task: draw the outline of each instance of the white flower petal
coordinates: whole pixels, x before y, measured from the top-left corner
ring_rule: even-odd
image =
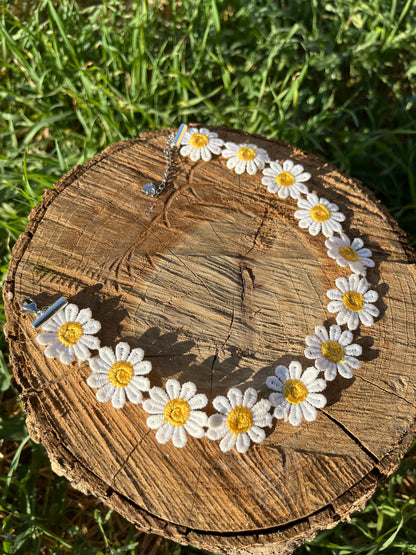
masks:
[[[79,311],[78,307],[74,304],[69,304],[64,308],[65,314],[65,321],[68,322],[75,322],[77,318]]]
[[[130,347],[128,343],[124,342],[120,342],[116,345],[115,350],[115,355],[117,360],[120,361],[126,361],[130,353]]]
[[[221,451],[226,452],[230,451],[234,446],[236,442],[234,435],[230,432],[224,436],[219,445]]]
[[[308,392],[311,393],[315,393],[323,391],[326,387],[326,383],[324,379],[319,378],[314,381],[308,385]],[[308,397],[309,399],[309,394]]]
[[[114,408],[119,409],[123,408],[126,402],[126,395],[125,388],[123,387],[116,387],[111,400]]]
[[[358,314],[354,312],[350,312],[347,319],[347,325],[350,330],[354,330],[358,328],[359,323],[359,319]],[[338,317],[337,320],[338,322]]]
[[[275,391],[281,392],[283,387],[283,382],[278,378],[274,376],[270,376],[266,378],[266,386]]]
[[[312,406],[307,400],[301,404],[301,409],[305,420],[310,422],[316,420],[317,416],[317,412],[316,407]]]
[[[244,173],[246,169],[247,162],[243,161],[238,159],[238,160],[234,168],[236,173],[240,175]]]
[[[154,402],[159,404],[163,406],[170,401],[169,397],[165,391],[162,388],[155,386],[150,389],[149,393],[151,398]]]
[[[143,394],[142,393],[143,389],[136,386],[138,385],[133,382],[132,380],[125,388],[125,392],[129,401],[134,404],[138,404],[142,402],[143,398]],[[148,387],[150,384],[149,382]]]
[[[335,378],[337,374],[337,365],[333,363],[325,369],[324,376],[326,381],[333,381]]]
[[[223,396],[217,396],[212,402],[214,408],[219,412],[223,414],[228,414],[232,409],[231,405],[227,398]]]
[[[292,168],[294,167],[294,163],[292,160],[288,159],[283,162],[283,170],[286,172],[292,173]]]
[[[353,373],[349,366],[345,364],[337,364],[338,373],[344,378],[349,379],[353,377]]]
[[[175,399],[180,397],[181,386],[180,385],[179,381],[173,378],[167,380],[165,387],[167,393],[170,399]]]
[[[315,333],[320,342],[324,342],[328,340],[330,337],[327,330],[325,326],[321,325],[319,325],[315,327]],[[336,331],[332,329],[333,327],[332,325],[330,329],[330,334],[335,332]],[[336,327],[340,330],[340,329],[337,325]]]
[[[196,410],[198,411],[191,411],[187,423],[196,424],[201,427],[207,426],[208,418],[205,412]]]
[[[161,444],[165,444],[166,443],[171,439],[174,432],[174,426],[167,422],[165,422],[159,429],[156,434],[155,437],[157,441]]]
[[[274,392],[269,395],[269,401],[273,407],[281,404],[285,404],[287,403],[282,393],[280,392]]]
[[[94,357],[89,360],[89,365],[91,369],[95,372],[100,372],[108,374],[109,367],[110,366],[99,357]]]
[[[183,398],[188,401],[195,395],[196,391],[196,385],[192,382],[187,382],[182,385],[182,386],[179,397]]]
[[[154,414],[150,416],[149,416],[146,421],[147,426],[151,429],[157,429],[161,427],[164,421],[164,415],[162,414]]]
[[[233,387],[235,388],[232,388],[228,391],[227,396],[230,402],[232,408],[234,408],[237,406],[242,404],[243,399],[243,395],[241,391],[237,388]]]
[[[188,402],[191,409],[192,410],[204,408],[207,404],[208,403],[208,399],[206,395],[201,393],[193,396]]]
[[[255,443],[259,443],[263,441],[265,439],[266,435],[264,430],[258,426],[254,425],[247,431],[247,433],[251,440]]]
[[[61,325],[61,323],[57,321],[56,316],[52,318],[48,321],[43,324],[42,325],[42,330],[46,331],[47,332],[54,332],[56,333],[59,329]]]
[[[326,406],[327,400],[325,396],[319,393],[309,393],[307,400],[310,404],[317,408],[322,408]]]
[[[370,291],[365,292],[363,296],[366,303],[370,303],[375,302],[378,300],[378,294],[376,291],[370,290]]]
[[[217,440],[222,438],[229,432],[227,425],[227,419],[225,415],[215,414],[208,418],[208,424],[207,437],[211,440]]]
[[[116,361],[116,359],[114,353],[112,349],[108,347],[103,347],[99,349],[99,357],[111,367]]]
[[[107,374],[95,373],[89,376],[86,380],[88,385],[92,388],[101,388],[108,381],[107,378]]]
[[[237,435],[236,444],[236,448],[238,453],[242,454],[246,452],[249,449],[250,445],[250,439],[247,433],[242,433]]]
[[[92,319],[87,322],[88,323],[83,324],[83,330],[84,334],[94,334],[101,330],[101,323],[97,321]]]
[[[92,317],[92,313],[90,308],[85,308],[81,310],[80,310],[77,317],[75,321],[80,323],[82,325],[86,324]]]
[[[146,398],[143,402],[143,408],[147,413],[152,414],[163,414],[165,405],[153,399]]]
[[[293,406],[286,402],[277,405],[274,410],[273,415],[276,419],[282,419],[287,420],[287,416],[291,406]]]
[[[250,409],[254,406],[257,400],[257,393],[254,388],[249,387],[245,392],[243,398],[242,405]]]
[[[144,352],[142,348],[136,348],[132,349],[127,359],[127,361],[131,363],[134,366],[142,361],[144,356]]]
[[[83,361],[87,360],[89,359],[91,354],[88,348],[79,341],[77,343],[73,345],[74,353],[74,354],[78,360]]]
[[[190,421],[190,419],[189,418],[184,427],[187,433],[191,436],[195,438],[202,438],[205,434],[203,427],[195,423]]]
[[[173,445],[177,448],[182,448],[186,445],[187,441],[187,438],[185,430],[182,426],[178,426],[174,428],[172,440]]]
[[[302,367],[300,362],[296,361],[291,361],[288,368],[289,372],[289,377],[292,379],[300,379],[300,378],[302,374]]]
[[[56,333],[50,332],[44,332],[46,333],[41,333],[36,337],[36,341],[41,345],[50,345],[58,341],[58,337]]]
[[[148,375],[152,368],[152,365],[150,361],[145,360],[134,364],[133,366],[134,374],[135,376],[142,375]]]
[[[363,312],[359,313],[359,319],[364,326],[369,327],[373,326],[374,322],[374,319],[372,315],[367,312]],[[356,328],[358,325],[354,328],[350,327],[350,329],[356,329]]]
[[[96,396],[99,402],[103,402],[103,403],[108,401],[111,399],[116,388],[115,387],[112,383],[108,382],[103,386],[103,387],[96,392]]]
[[[300,379],[305,385],[308,389],[316,379],[319,373],[318,369],[314,367],[308,367],[303,373],[302,377]]]
[[[88,349],[93,350],[98,350],[100,347],[100,341],[96,336],[84,334],[81,338],[80,338],[78,343],[81,344],[85,345]]]
[[[60,352],[59,357],[60,361],[64,364],[67,365],[71,364],[74,360],[75,357],[73,348],[65,346],[63,350]],[[45,356],[46,354],[46,349],[45,351]]]
[[[298,426],[301,424],[303,415],[301,408],[299,405],[291,405],[289,413],[289,423],[293,426]]]

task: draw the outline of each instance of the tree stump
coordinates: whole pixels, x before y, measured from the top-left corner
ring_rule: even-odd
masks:
[[[177,156],[172,182],[158,199],[144,196],[142,186],[149,181],[159,182],[165,169],[165,139],[170,130],[143,134],[136,140],[120,141],[62,178],[30,215],[28,227],[15,246],[4,293],[11,355],[31,436],[46,447],[55,472],[65,475],[75,487],[95,495],[143,530],[220,553],[286,553],[324,528],[330,528],[364,505],[376,488],[378,480],[392,473],[413,438],[415,426],[416,349],[415,330],[415,258],[402,231],[376,199],[355,180],[344,177],[334,167],[287,144],[225,128],[215,128],[221,138],[237,143],[251,142],[267,150],[272,160],[293,159],[312,174],[308,189],[337,204],[346,217],[343,228],[350,238],[360,236],[372,251],[376,267],[368,271],[367,278],[380,297],[377,305],[381,314],[372,328],[359,327],[353,339],[363,347],[362,366],[349,381],[338,376],[326,389],[328,403],[314,422],[295,427],[276,419],[264,442],[251,447],[245,455],[221,452],[216,441],[189,439],[183,450],[157,443],[141,406],[128,403],[122,411],[98,402],[86,381],[91,372],[87,362],[65,366],[56,359],[46,359],[31,327],[32,315],[21,314],[19,302],[30,295],[42,307],[63,296],[83,308],[90,306],[94,319],[101,321],[100,344],[114,347],[120,339],[145,350],[145,359],[152,361],[151,384],[162,386],[169,377],[192,382],[211,399],[233,387],[253,387],[265,399],[270,392],[264,383],[276,365],[299,359],[304,369],[314,363],[304,357],[305,339],[320,324],[336,323],[327,310],[327,290],[334,288],[335,278],[351,274],[327,256],[324,236],[313,237],[299,226],[293,215],[297,203],[271,194],[261,182],[262,174],[240,176],[226,167],[226,159],[216,156],[208,163]]]

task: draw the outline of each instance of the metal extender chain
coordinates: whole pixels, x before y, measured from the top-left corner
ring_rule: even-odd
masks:
[[[188,127],[184,123],[180,127],[176,136],[173,134],[168,135],[166,139],[166,147],[163,151],[166,157],[166,168],[161,182],[157,188],[152,182],[147,183],[143,188],[143,192],[147,195],[153,197],[158,197],[162,193],[166,186],[168,179],[169,174],[172,164],[173,155],[179,147],[183,137]]]

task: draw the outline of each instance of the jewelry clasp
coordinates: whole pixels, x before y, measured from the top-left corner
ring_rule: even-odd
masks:
[[[64,308],[68,305],[68,301],[63,297],[61,297],[52,305],[48,307],[38,308],[35,301],[30,298],[26,298],[22,300],[20,304],[22,312],[27,312],[32,313],[38,316],[34,322],[30,325],[36,329],[40,327],[45,323],[51,319],[58,311]]]

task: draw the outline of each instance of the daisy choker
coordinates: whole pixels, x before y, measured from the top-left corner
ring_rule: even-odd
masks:
[[[304,370],[299,361],[293,360],[286,366],[278,365],[265,384],[271,391],[268,398],[259,398],[256,390],[250,387],[244,390],[232,386],[225,395],[215,396],[208,408],[208,397],[203,393],[198,393],[196,385],[189,381],[182,384],[175,378],[167,379],[164,388],[151,385],[152,363],[144,358],[144,350],[120,341],[115,347],[101,346],[97,334],[101,328],[101,323],[94,319],[90,308],[80,308],[62,298],[47,309],[38,309],[32,299],[24,299],[21,304],[22,311],[36,314],[37,318],[32,326],[43,331],[36,336],[37,343],[45,347],[44,353],[47,358],[58,358],[63,365],[70,365],[77,361],[88,362],[91,372],[86,384],[96,390],[96,399],[102,403],[110,402],[115,409],[122,409],[127,402],[139,405],[147,414],[147,426],[156,432],[156,439],[161,445],[171,441],[176,448],[184,448],[189,438],[219,441],[220,451],[227,452],[235,448],[238,453],[245,453],[252,444],[259,444],[266,438],[266,428],[272,427],[274,419],[283,420],[294,426],[316,420],[319,410],[325,407],[327,401],[323,392],[327,384],[339,374],[343,379],[352,379],[354,370],[361,368],[362,347],[354,342],[353,332],[361,325],[372,326],[380,311],[374,304],[378,299],[377,291],[371,290],[366,277],[367,268],[373,267],[372,254],[359,237],[351,238],[344,233],[341,223],[346,220],[336,204],[309,191],[307,184],[312,175],[293,160],[271,160],[266,150],[249,143],[239,144],[224,141],[206,128],[189,128],[182,124],[176,136],[168,136],[166,143],[166,171],[159,186],[149,183],[142,189],[146,195],[159,196],[167,185],[173,155],[177,152],[195,162],[209,162],[215,155],[227,159],[226,166],[240,175],[262,173],[262,183],[272,195],[297,204],[294,216],[300,226],[314,236],[323,235],[328,256],[340,266],[351,270],[350,278],[340,277],[334,281],[336,287],[327,291],[329,312],[335,315],[336,324],[316,326],[313,334],[306,336],[304,354],[312,364]]]

